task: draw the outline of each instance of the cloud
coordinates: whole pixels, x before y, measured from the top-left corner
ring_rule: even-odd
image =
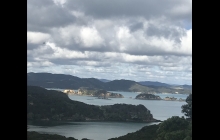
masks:
[[[187,31],[187,35],[182,37],[181,40],[181,51],[189,54],[192,54],[192,29],[191,29]]]
[[[56,0],[55,4],[52,0],[38,0],[40,1],[32,0],[28,0],[27,7],[27,27],[28,31],[48,31],[48,28],[56,27],[60,27],[65,26],[75,21],[75,17],[66,9],[61,6],[56,5],[61,3]]]
[[[191,7],[192,3],[191,0],[178,0],[180,1],[172,0],[153,0],[155,1],[147,0],[140,0],[136,1],[130,0],[113,0],[109,1],[101,0],[86,1],[82,0],[71,0],[67,1],[67,8],[71,9],[73,8],[82,11],[84,11],[86,15],[89,15],[95,18],[104,18],[121,17],[125,17],[123,16],[130,17],[142,16],[148,19],[157,16],[157,17],[165,15],[169,17],[170,18],[176,18],[177,16],[184,17],[191,17],[192,5]]]
[[[43,67],[41,66],[46,67],[51,66],[54,64],[48,61],[44,61],[42,62],[28,62],[27,65],[29,67],[37,67],[35,66],[39,67]]]
[[[27,32],[27,42],[30,43],[36,44],[43,43],[43,42],[48,40],[49,38],[50,40],[50,35],[46,33],[36,32]]]
[[[83,46],[88,47],[101,47],[99,46],[103,44],[103,40],[96,29],[94,27],[90,28],[89,27],[85,27],[81,29],[80,32],[80,37],[83,44]]]
[[[66,0],[53,0],[54,3],[59,6],[59,5],[63,7],[66,2]]]
[[[136,23],[135,23],[129,26],[129,30],[132,32],[136,31],[143,28],[143,23],[142,22],[138,22]]]
[[[190,84],[192,79],[192,0],[140,0],[136,1],[130,0],[122,0],[118,1],[114,0],[95,0],[91,1],[79,0],[27,0],[27,9],[28,13],[27,18],[27,63],[28,71],[39,72],[52,72],[57,73],[72,74],[79,77],[93,77],[109,79],[132,79],[138,81],[142,81],[149,80],[173,83],[186,83]]]

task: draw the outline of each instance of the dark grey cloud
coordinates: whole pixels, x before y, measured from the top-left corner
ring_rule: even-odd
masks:
[[[53,5],[54,5],[54,4],[53,0],[27,0],[27,7],[31,6],[29,5],[34,5],[39,8],[42,7],[47,7]],[[28,12],[30,12],[29,10]]]
[[[67,7],[71,8],[75,8],[75,5],[78,5],[80,10],[84,11],[87,15],[90,15],[96,17],[104,18],[108,17],[121,16],[142,16],[149,17],[152,15],[159,14],[161,13],[157,10],[160,9],[165,9],[170,6],[168,5],[158,5],[158,3],[154,1],[141,0],[137,1],[129,0],[119,0],[121,1],[115,0],[108,1],[102,0],[85,1],[81,0],[74,0],[72,1],[68,1],[66,5]],[[157,7],[157,9],[154,8]]]
[[[75,21],[75,18],[68,10],[56,5],[52,0],[48,1],[50,0],[42,1],[42,0],[38,2],[35,0],[31,0],[33,1],[28,1],[27,10],[28,11],[27,14],[28,30],[30,31],[34,31],[38,30],[39,31],[39,28],[43,28],[41,30],[45,30],[45,28],[60,27],[65,26]]]
[[[94,0],[90,1],[80,0],[68,0],[65,6],[66,6],[71,9],[77,9],[85,12],[85,14],[92,16],[95,18],[106,18],[118,16],[118,17],[122,17],[129,16],[127,17],[136,16],[142,16],[146,18],[147,19],[149,19],[153,17],[167,16],[174,19],[178,17],[182,17],[177,19],[185,18],[187,20],[191,20],[191,13],[190,9],[189,12],[182,10],[184,11],[179,10],[175,10],[175,6],[178,8],[177,6],[186,4],[185,3],[185,1],[181,0],[180,1],[172,0],[136,0],[138,1],[130,0]],[[190,8],[190,4],[188,7]]]
[[[34,44],[28,43],[27,46],[27,50],[33,50],[38,48],[39,46],[39,44]]]
[[[146,31],[146,35],[149,36],[158,36],[173,40],[175,40],[176,43],[180,43],[182,41],[179,39],[187,34],[182,30],[182,32],[179,28],[179,31],[177,28],[169,27],[165,26],[167,27],[160,27],[150,24]]]
[[[142,22],[138,22],[129,26],[130,31],[133,32],[139,29],[143,29],[143,23]]]
[[[27,62],[35,62],[36,61],[35,58],[31,55],[27,54]]]

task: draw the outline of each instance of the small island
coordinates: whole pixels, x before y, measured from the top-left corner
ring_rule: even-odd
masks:
[[[124,98],[124,96],[118,93],[112,93],[102,89],[90,88],[84,87],[82,87],[78,89],[78,91],[68,89],[64,90],[64,94],[65,93],[69,95],[75,95],[86,96],[90,96],[97,97],[99,99],[117,98]]]
[[[162,100],[169,101],[185,101],[185,100],[181,98],[178,100],[177,98],[173,97],[166,97]]]
[[[145,93],[140,93],[142,94],[137,95],[135,99],[148,100],[163,100],[159,97],[161,96],[156,96],[156,95]]]
[[[135,99],[146,100],[157,100],[172,101],[185,101],[185,100],[181,98],[179,99],[178,99],[174,97],[166,97],[162,99],[160,96],[157,96],[153,94],[146,93],[142,93],[138,95],[137,95]]]

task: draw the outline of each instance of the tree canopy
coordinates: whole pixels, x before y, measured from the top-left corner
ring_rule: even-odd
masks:
[[[189,94],[189,95],[186,99],[187,104],[186,104],[181,107],[182,109],[182,114],[183,112],[186,117],[189,117],[189,119],[192,119],[192,94]]]

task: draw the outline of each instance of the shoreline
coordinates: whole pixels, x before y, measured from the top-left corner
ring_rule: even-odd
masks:
[[[111,121],[107,120],[109,121],[101,120],[91,120],[79,121],[63,120],[59,121],[43,120],[31,120],[27,121],[27,127],[28,125],[39,126],[50,126],[65,125],[71,125],[73,123],[91,122],[109,123],[144,123],[142,124],[149,123],[160,123],[164,121],[158,120],[154,119],[156,120],[146,121],[134,121],[130,120],[124,121]]]
[[[154,92],[149,94],[167,94],[180,95],[188,95],[193,93],[158,93]],[[44,89],[51,90],[55,90],[63,92],[64,90],[72,90],[76,91],[79,89],[67,89],[53,88],[46,88]],[[128,91],[107,91],[109,92],[113,92],[111,93],[118,92],[131,92],[135,94],[141,94],[142,92]],[[61,91],[62,89],[63,91]],[[81,96],[80,94],[79,96]],[[83,94],[82,96],[84,96]]]

